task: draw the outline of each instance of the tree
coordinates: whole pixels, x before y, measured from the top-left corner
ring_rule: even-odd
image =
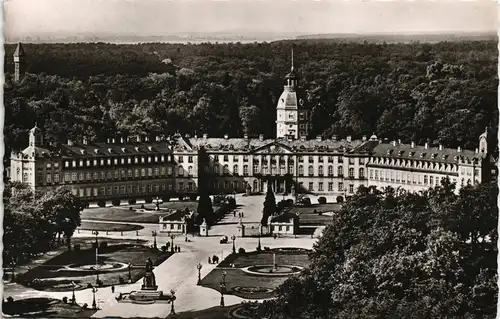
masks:
[[[263,216],[261,220],[261,225],[266,226],[268,222],[268,218],[273,215],[276,211],[276,201],[275,196],[270,185],[268,185],[268,187],[264,203],[263,212]]]
[[[214,211],[212,205],[212,201],[207,192],[203,191],[200,190],[200,196],[198,202],[197,213],[196,222],[200,225],[205,219],[207,223],[209,225],[213,224],[212,223],[214,218]]]
[[[427,192],[412,193],[399,189],[386,188],[380,191],[373,187],[360,187],[358,191],[333,218],[333,224],[327,227],[310,254],[311,265],[298,276],[288,280],[278,289],[278,297],[261,305],[258,311],[258,317],[281,318],[355,318],[372,317],[423,318],[427,317],[452,318],[461,317],[494,318],[496,312],[495,303],[498,293],[496,283],[496,229],[498,212],[495,208],[498,191],[495,182],[465,188],[458,196],[453,193],[453,184],[443,180],[442,185]],[[446,203],[447,209],[442,205],[435,207],[440,203]]]

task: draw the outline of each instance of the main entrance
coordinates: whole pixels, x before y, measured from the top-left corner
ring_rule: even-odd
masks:
[[[291,176],[262,176],[255,180],[254,179],[253,187],[254,191],[259,192],[267,192],[269,185],[274,193],[291,193],[291,187],[293,184],[293,180]]]

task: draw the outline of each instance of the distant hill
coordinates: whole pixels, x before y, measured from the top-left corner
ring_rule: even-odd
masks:
[[[389,43],[393,43],[400,42],[398,43],[419,42],[429,42],[431,43],[445,41],[472,41],[493,40],[497,40],[497,34],[493,32],[489,33],[463,33],[419,34],[314,34],[297,36],[296,39],[301,40],[334,40],[340,42],[362,42],[366,41],[370,43],[380,43],[384,42]]]

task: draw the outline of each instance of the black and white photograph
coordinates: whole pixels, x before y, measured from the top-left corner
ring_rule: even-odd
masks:
[[[498,292],[498,47],[498,2],[491,0],[382,1],[335,0],[3,0],[3,106],[0,116],[3,127],[2,266],[2,318],[157,318],[180,319],[421,319],[496,319]]]

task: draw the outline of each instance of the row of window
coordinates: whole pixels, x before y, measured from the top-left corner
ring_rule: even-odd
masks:
[[[166,156],[164,155],[158,155],[154,156],[135,156],[117,157],[113,157],[96,159],[90,160],[92,159],[82,160],[84,159],[68,161],[67,159],[64,163],[64,168],[75,167],[90,167],[105,166],[123,164],[132,164],[161,163],[165,163],[165,157],[167,157],[168,161],[172,162],[174,157],[171,155]],[[177,159],[179,163],[183,163],[183,156],[178,156]],[[188,156],[188,163],[193,163],[193,156]],[[49,168],[50,163],[47,163],[47,168]],[[54,167],[55,165],[58,163],[54,163]]]
[[[72,173],[64,173],[64,182],[77,182],[107,180],[131,178],[167,176],[173,176],[173,171],[172,167],[155,167],[157,168],[127,169],[116,169],[112,171],[107,171],[79,173],[74,172]],[[180,165],[177,169],[177,176],[181,177],[185,176],[185,169]],[[187,172],[189,177],[193,176],[193,167],[189,165]],[[51,174],[47,174],[46,179],[47,183],[51,183]]]
[[[272,165],[270,172],[267,166],[262,166],[262,170],[257,164],[254,164],[253,169],[253,174],[267,174],[269,173],[274,175],[278,174],[278,169],[276,165]],[[287,172],[285,166],[281,165],[279,172],[281,175],[290,174],[294,174],[294,166],[289,164]],[[225,164],[222,169],[222,175],[229,175],[230,173],[228,164]],[[348,170],[348,178],[355,178],[355,169],[351,167]],[[325,176],[324,171],[324,167],[320,165],[317,170],[317,176]],[[240,175],[239,169],[239,165],[234,165],[233,168],[232,174],[236,176]],[[337,166],[337,176],[341,177],[344,175],[343,166]],[[313,166],[308,166],[308,176],[315,176],[315,171]],[[249,176],[249,169],[248,165],[243,165],[243,176]],[[304,176],[304,169],[303,165],[298,165],[298,176]],[[364,174],[364,168],[358,168],[358,178],[363,179],[365,175]],[[328,166],[328,176],[334,176],[334,170],[333,166]],[[220,174],[220,167],[216,165],[213,168],[213,172],[216,174]],[[205,171],[209,173],[209,167],[205,165]]]
[[[329,163],[334,163],[334,156],[316,156],[318,163],[328,162]],[[279,162],[285,164],[286,160],[285,156],[279,156],[269,155],[271,163]],[[304,162],[304,156],[290,156],[288,158],[288,162],[293,164],[295,157],[297,158],[298,162]],[[267,165],[268,161],[268,156],[263,154],[262,159],[262,163]],[[229,155],[222,155],[222,162],[229,162]],[[241,155],[233,155],[233,162],[239,162]],[[347,160],[351,166],[355,164],[355,158],[351,157]],[[260,162],[259,156],[253,156],[253,164]],[[358,158],[358,162],[361,166],[365,164],[365,158]],[[337,156],[337,163],[344,163],[343,156]],[[219,162],[220,157],[217,154],[212,156],[215,162]],[[314,163],[314,156],[307,156],[309,163]],[[243,162],[248,162],[249,159],[249,155],[243,155]]]
[[[157,193],[161,191],[173,191],[173,184],[144,184],[142,185],[129,185],[101,187],[87,188],[73,188],[72,192],[75,196],[84,197],[101,197],[106,196],[129,195],[144,194],[153,193]],[[196,186],[191,182],[187,183],[186,188],[184,187],[184,183],[180,182],[177,186],[177,191],[191,191],[196,189]]]
[[[406,183],[411,184],[415,184],[429,186],[439,186],[442,180],[447,177],[435,177],[431,175],[423,175],[418,173],[402,172],[397,171],[375,170],[369,170],[369,178],[372,180],[376,180],[385,181]],[[452,178],[452,182],[456,182],[456,178]]]

